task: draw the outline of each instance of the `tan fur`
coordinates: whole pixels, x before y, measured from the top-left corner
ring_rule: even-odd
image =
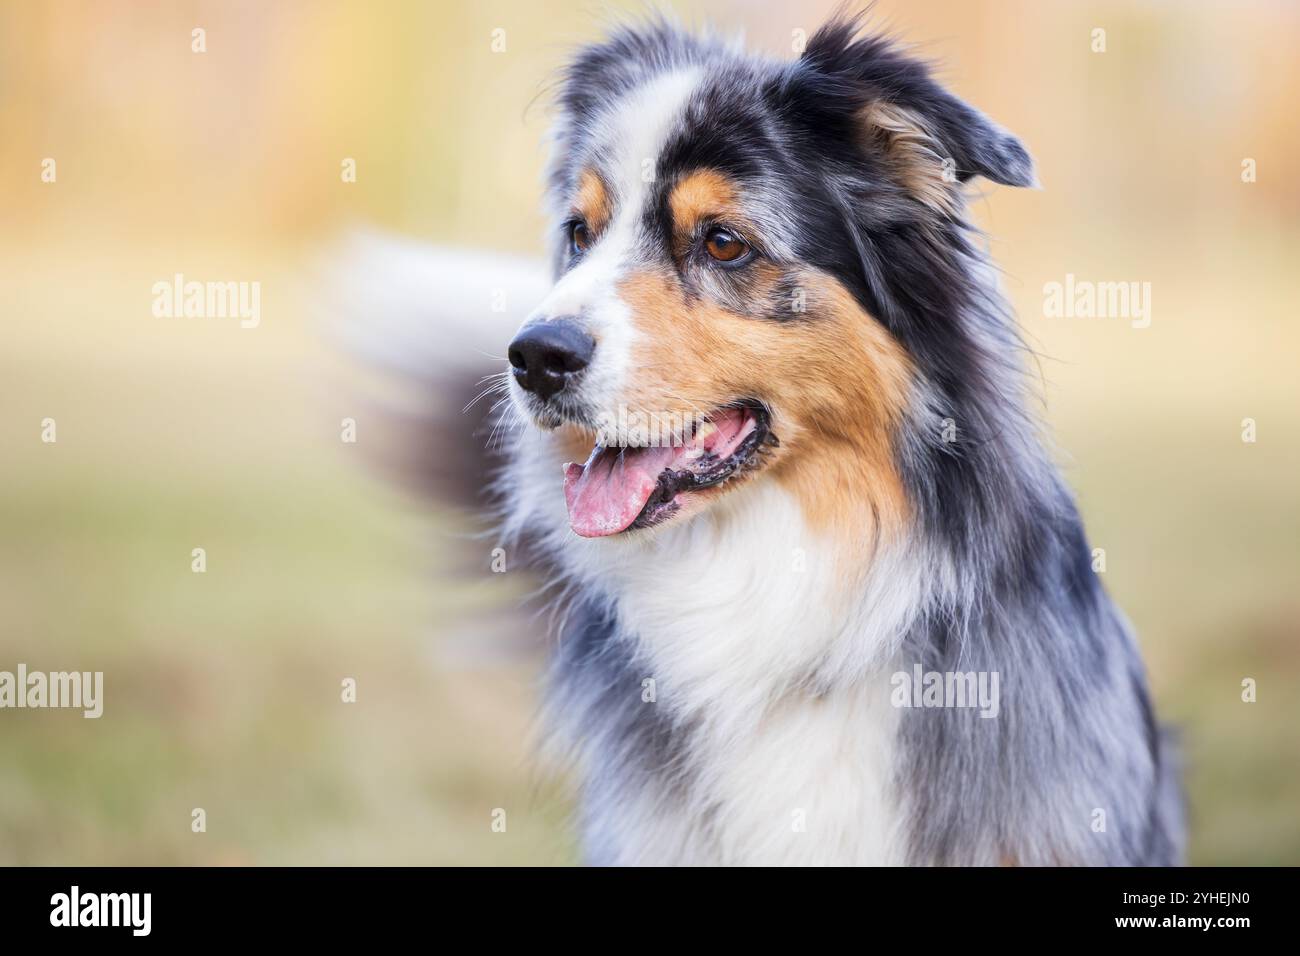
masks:
[[[881,101],[870,105],[864,112],[862,118],[867,137],[883,155],[896,181],[918,200],[944,214],[955,215],[959,212],[961,194],[958,183],[944,178],[944,157],[937,138],[927,124],[909,110]],[[955,177],[955,169],[949,178]]]
[[[620,295],[630,306],[640,339],[628,401],[648,410],[709,410],[740,398],[753,397],[766,402],[773,412],[773,429],[781,444],[763,471],[795,493],[813,527],[844,532],[868,546],[896,531],[908,513],[903,488],[895,466],[890,436],[907,400],[912,370],[903,350],[834,278],[807,268],[796,279],[807,295],[806,313],[796,318],[758,318],[738,315],[705,298],[688,298],[675,274],[648,270],[628,276],[620,285]]]
[[[599,234],[609,223],[612,213],[612,202],[609,192],[600,176],[591,169],[584,169],[580,176],[573,206],[573,212],[583,219],[593,234]]]
[[[744,217],[737,199],[737,189],[729,178],[713,170],[700,170],[685,177],[674,186],[669,201],[676,236],[681,240],[694,235],[701,221],[720,220],[739,226],[744,224]]]

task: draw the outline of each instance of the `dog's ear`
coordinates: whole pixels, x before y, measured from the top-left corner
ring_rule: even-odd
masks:
[[[795,69],[830,106],[853,118],[849,128],[856,128],[874,154],[905,188],[923,202],[950,211],[957,202],[955,187],[977,175],[1005,185],[1026,186],[1036,185],[1031,157],[1019,140],[940,86],[924,63],[908,56],[887,38],[860,35],[861,17],[845,17],[831,21],[812,37]]]
[[[859,113],[867,135],[875,140],[890,160],[903,166],[938,165],[943,181],[963,183],[978,175],[1004,185],[1027,187],[1036,184],[1032,161],[1025,148],[1016,137],[1002,130],[977,111],[944,92],[947,102],[935,104],[936,108],[927,111],[883,97],[872,101]]]

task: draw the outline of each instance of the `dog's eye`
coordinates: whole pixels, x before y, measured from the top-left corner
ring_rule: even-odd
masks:
[[[705,235],[705,249],[712,258],[721,262],[734,262],[745,256],[749,252],[750,246],[733,233],[723,228],[713,228]]]
[[[568,223],[569,237],[569,250],[571,255],[577,255],[585,251],[591,245],[591,237],[589,229],[584,222],[579,220]]]

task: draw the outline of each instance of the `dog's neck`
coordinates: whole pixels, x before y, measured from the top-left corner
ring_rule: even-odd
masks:
[[[762,480],[734,490],[694,520],[623,538],[594,541],[556,536],[559,560],[573,592],[603,620],[596,640],[568,631],[561,644],[551,714],[562,743],[575,748],[588,768],[585,843],[594,860],[698,859],[703,862],[899,862],[902,858],[898,811],[889,789],[897,711],[889,705],[889,677],[919,601],[921,566],[902,547],[880,552],[868,568],[846,565],[840,541],[811,529],[798,498],[776,481]],[[821,844],[797,830],[791,816],[806,814],[838,838]],[[630,829],[646,837],[629,845],[611,836]],[[756,843],[748,834],[768,833]]]
[[[623,640],[629,641],[676,708],[688,713],[719,706],[757,718],[768,706],[794,691],[819,693],[878,674],[895,654],[920,601],[922,567],[903,543],[879,546],[866,561],[864,548],[845,548],[843,539],[811,527],[798,500],[777,482],[767,480],[736,490],[694,520],[618,540],[586,541],[558,531],[557,558],[567,578],[609,607]]]

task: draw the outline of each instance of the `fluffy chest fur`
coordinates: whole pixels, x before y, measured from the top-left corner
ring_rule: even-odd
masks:
[[[569,533],[563,506],[524,494],[516,501],[536,509],[525,521],[550,528],[547,538],[574,596],[553,671],[552,714],[564,742],[572,746],[584,771],[582,826],[586,855],[597,863],[886,863],[901,861],[900,817],[893,771],[898,713],[889,703],[889,682],[902,638],[917,604],[918,571],[899,555],[883,555],[870,574],[855,582],[834,542],[808,529],[797,502],[777,485],[764,483],[738,492],[715,512],[689,524],[628,540],[587,541]],[[558,458],[543,438],[518,459],[516,488],[534,487],[528,475],[558,472]]]

